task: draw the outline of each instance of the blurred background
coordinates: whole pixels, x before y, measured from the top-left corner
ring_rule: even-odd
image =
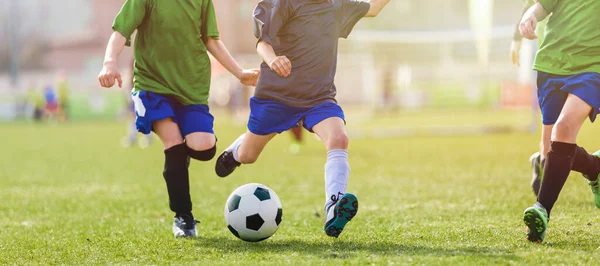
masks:
[[[347,40],[341,40],[337,77],[338,99],[347,112],[350,134],[356,137],[365,136],[425,134],[462,134],[507,131],[532,131],[537,129],[537,109],[533,95],[531,63],[532,59],[531,43],[524,42],[520,68],[510,64],[509,49],[516,23],[521,15],[522,1],[464,0],[393,0],[376,19],[363,19]],[[34,121],[56,123],[71,121],[113,120],[128,117],[128,95],[131,88],[130,75],[132,60],[132,48],[126,48],[119,61],[121,71],[127,81],[123,88],[102,89],[96,78],[102,66],[104,52],[114,18],[124,0],[0,0],[0,40],[0,121]],[[237,59],[246,67],[258,67],[260,60],[254,51],[255,41],[252,30],[252,11],[258,0],[216,0],[215,5],[222,39]],[[218,119],[226,117],[231,123],[244,124],[247,117],[247,105],[253,89],[241,86],[218,63],[214,63],[210,105]]]

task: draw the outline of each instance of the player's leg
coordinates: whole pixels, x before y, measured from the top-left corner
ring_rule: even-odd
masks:
[[[122,139],[122,146],[126,148],[130,147],[136,142],[137,138],[138,131],[137,130],[135,119],[131,120],[127,120],[127,134]]]
[[[292,137],[292,143],[291,143],[289,148],[290,152],[295,154],[299,153],[303,142],[303,129],[301,125],[293,127],[289,130],[289,131]]]
[[[326,217],[324,229],[328,236],[337,237],[340,235],[345,226],[356,214],[358,210],[358,200],[355,195],[346,192],[350,170],[348,159],[348,138],[345,128],[344,115],[342,110],[337,104],[331,103],[326,103],[313,108],[305,114],[304,125],[305,127],[318,135],[325,145],[327,150],[327,161],[325,165],[325,179],[326,201],[325,207]]]
[[[540,242],[544,239],[549,216],[554,205],[563,187],[574,164],[579,147],[576,144],[577,135],[583,123],[592,110],[592,107],[586,102],[574,94],[568,94],[567,98],[561,110],[560,115],[553,128],[550,149],[547,155],[544,174],[541,187],[539,192],[538,201],[534,206],[525,210],[524,215],[524,220],[529,229],[528,236],[528,240]]]
[[[136,115],[136,124],[138,131],[144,134],[150,134],[152,130],[158,135],[164,147],[165,162],[163,171],[163,175],[167,188],[170,208],[175,214],[172,230],[175,237],[193,237],[197,235],[196,230],[196,222],[192,214],[192,204],[189,189],[189,175],[188,171],[189,159],[182,134],[175,118],[175,111],[170,99],[155,93],[143,91],[133,93],[132,98],[134,102]]]
[[[225,177],[231,174],[236,168],[242,164],[251,164],[255,162],[266,145],[276,134],[286,131],[295,125],[300,119],[303,108],[290,107],[276,101],[260,99],[253,97],[250,101],[250,114],[248,122],[248,131],[236,139],[219,157],[215,166],[215,170],[218,176]]]
[[[569,78],[568,86],[566,86],[565,90],[576,96],[590,106],[591,110],[589,114],[590,119],[593,123],[600,110],[600,74],[594,73],[581,73],[583,74],[574,75]],[[584,148],[577,146],[572,165],[572,170],[582,173],[587,180],[594,196],[594,200],[596,207],[600,208],[600,185],[598,181],[598,178],[600,174],[600,159],[597,152],[593,154],[589,154]]]
[[[534,193],[537,198],[539,190],[541,183],[541,179],[544,167],[545,159],[548,152],[550,146],[551,136],[553,125],[543,125],[541,138],[540,145],[540,151],[533,154],[529,159],[532,166],[532,175],[531,186]]]
[[[183,136],[185,136],[185,140],[187,153],[190,158],[200,161],[209,161],[216,155],[216,138],[213,130],[214,118],[210,113],[207,105],[191,105],[185,106],[177,105],[176,114],[179,126]]]
[[[172,230],[175,237],[194,237],[197,235],[196,230],[196,222],[192,213],[192,205],[189,186],[189,174],[188,170],[189,160],[183,138],[178,125],[170,117],[152,123],[154,132],[158,135],[164,145],[165,163],[163,172],[163,176],[165,180],[169,197],[169,204],[170,208],[175,214]]]

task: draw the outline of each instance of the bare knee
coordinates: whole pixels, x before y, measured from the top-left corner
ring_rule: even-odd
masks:
[[[347,149],[348,147],[348,142],[349,142],[347,134],[344,132],[340,133],[331,135],[327,141],[326,146],[328,150],[339,149]]]
[[[570,119],[559,119],[555,125],[552,132],[552,141],[556,141],[574,143],[578,132],[577,132],[580,127],[578,124]]]
[[[212,136],[200,137],[186,137],[186,145],[191,149],[197,151],[202,151],[211,149],[216,146],[216,142],[215,137],[211,135]]]
[[[162,139],[163,145],[164,145],[164,149],[166,150],[172,147],[179,145],[183,143],[183,139],[181,138],[169,138],[167,139]]]

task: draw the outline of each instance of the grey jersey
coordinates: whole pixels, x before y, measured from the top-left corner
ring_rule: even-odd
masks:
[[[299,107],[312,107],[325,102],[335,102],[336,90],[334,83],[334,78],[336,70],[338,42],[339,38],[347,38],[355,24],[367,13],[370,7],[369,3],[356,0],[262,0],[257,6],[254,11],[255,35],[259,41],[266,41],[272,45],[276,54],[280,56],[284,55],[292,62],[292,73],[286,77],[282,77],[270,69],[266,63],[261,63],[261,73],[254,93],[257,98],[275,100],[290,106]]]

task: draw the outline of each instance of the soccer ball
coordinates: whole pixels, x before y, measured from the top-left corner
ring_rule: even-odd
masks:
[[[274,234],[282,220],[282,206],[278,197],[274,191],[264,185],[255,183],[252,183],[241,186],[231,193],[226,203],[224,210],[224,215],[227,226],[233,235],[245,241],[254,242],[265,240]]]

